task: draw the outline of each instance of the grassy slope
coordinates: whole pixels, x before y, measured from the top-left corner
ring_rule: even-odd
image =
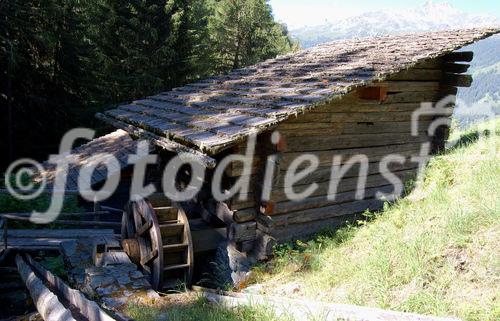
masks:
[[[143,305],[130,304],[126,311],[127,315],[138,321],[154,321],[158,320],[181,321],[186,321],[190,320],[195,321],[201,320],[208,321],[260,321],[264,320],[269,321],[293,321],[287,317],[278,317],[269,309],[264,306],[255,306],[249,307],[245,306],[241,306],[232,309],[210,303],[205,299],[194,294],[184,294],[182,300],[178,302],[168,302],[166,301],[149,306]]]
[[[278,247],[275,260],[255,269],[256,281],[263,284],[262,293],[311,298],[331,302],[375,306],[390,309],[443,316],[448,315],[460,317],[469,320],[500,320],[499,284],[500,268],[498,249],[500,242],[500,145],[490,148],[500,135],[500,119],[496,124],[497,131],[488,138],[475,141],[475,132],[460,133],[466,142],[445,154],[433,159],[425,174],[425,180],[409,196],[390,206],[381,214],[375,214],[376,219],[371,222],[320,235],[313,242]]]

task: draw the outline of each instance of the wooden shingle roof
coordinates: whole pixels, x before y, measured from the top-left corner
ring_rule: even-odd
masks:
[[[106,154],[114,156],[118,161],[119,167],[109,169],[110,176],[119,174],[122,169],[128,166],[128,156],[137,152],[138,141],[131,138],[128,133],[123,130],[117,130],[109,134],[97,138],[72,150],[70,155],[63,155],[57,157],[65,157],[69,165],[67,172],[67,180],[63,190],[78,191],[78,180],[80,171],[83,166],[97,165],[95,170],[90,178],[90,185],[92,186],[101,182],[107,177],[108,171],[105,165],[101,162],[105,160],[104,157],[96,157],[100,154]],[[56,176],[61,169],[58,169],[54,163],[48,161],[42,164],[44,170],[37,173],[33,180],[36,182],[46,181],[48,189],[53,190]]]
[[[233,71],[227,75],[214,77],[126,104],[96,116],[101,119],[138,136],[150,137],[176,147],[183,145],[197,152],[213,155],[233,145],[253,133],[259,133],[293,116],[330,101],[358,87],[366,85],[413,66],[424,59],[438,57],[499,32],[499,29],[470,29],[354,39],[332,42],[266,61],[253,66]]]

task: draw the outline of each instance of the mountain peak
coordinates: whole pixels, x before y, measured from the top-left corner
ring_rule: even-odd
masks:
[[[450,9],[454,9],[454,7],[448,2],[442,1],[444,2],[437,2],[432,0],[428,0],[424,3],[423,7],[425,8],[432,9],[445,9],[443,10]]]
[[[344,19],[322,25],[291,30],[292,35],[298,39],[304,47],[309,47],[324,42],[340,39],[346,39],[358,37],[405,33],[412,32],[454,29],[478,27],[488,27],[499,25],[499,21],[495,16],[486,14],[480,15],[463,12],[455,8],[449,2],[428,0],[425,2],[421,2],[419,6],[406,9],[389,9],[366,12],[357,16]]]

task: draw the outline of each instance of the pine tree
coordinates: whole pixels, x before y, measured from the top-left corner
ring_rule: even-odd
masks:
[[[209,28],[211,35],[211,40],[217,56],[217,66],[220,71],[226,71],[255,63],[293,50],[295,46],[288,36],[286,28],[282,25],[274,21],[271,9],[266,0],[221,0],[212,2],[212,7],[214,12],[209,21]]]
[[[102,73],[102,91],[111,93],[110,97],[111,101],[123,101],[139,97],[170,88],[183,82],[192,71],[192,63],[189,58],[193,50],[194,35],[197,31],[198,17],[194,16],[191,11],[194,5],[189,0],[153,0],[135,1],[124,3],[113,0],[101,0],[97,11],[99,23],[94,31],[94,40],[97,45],[100,63],[103,68]]]

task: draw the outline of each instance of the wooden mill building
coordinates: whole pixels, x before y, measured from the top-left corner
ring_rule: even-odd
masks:
[[[395,163],[388,169],[403,180],[414,178],[417,165],[410,158],[419,154],[422,144],[430,142],[434,153],[441,149],[447,137],[447,129],[442,127],[431,138],[426,128],[436,116],[424,114],[417,136],[411,133],[412,114],[425,102],[435,103],[450,95],[455,95],[458,87],[470,87],[473,78],[465,74],[473,57],[472,52],[456,52],[462,47],[497,33],[499,29],[471,29],[344,40],[333,42],[279,57],[220,76],[214,77],[129,103],[96,115],[99,119],[119,129],[115,134],[126,140],[126,150],[132,142],[130,137],[149,140],[157,149],[164,164],[177,153],[188,155],[206,166],[206,186],[192,201],[177,205],[183,207],[192,226],[204,221],[208,226],[227,226],[227,235],[244,252],[267,245],[261,241],[272,239],[284,241],[307,236],[327,227],[336,227],[367,209],[378,210],[383,205],[375,196],[377,192],[391,192],[394,186],[380,173],[379,162],[385,155],[397,153],[407,159],[402,163]],[[252,135],[257,135],[256,155],[249,173],[244,173],[241,162],[233,162],[226,168],[223,183],[229,190],[240,178],[251,183],[246,201],[235,197],[222,203],[214,200],[210,186],[210,178],[221,160],[228,155],[245,153],[247,140]],[[364,200],[355,200],[355,193],[358,171],[356,167],[346,173],[339,183],[336,200],[327,199],[333,156],[342,155],[344,160],[356,154],[363,154],[370,158]],[[285,173],[294,160],[304,154],[314,154],[320,162],[318,168],[291,187],[284,184]],[[273,184],[269,199],[263,200],[261,196],[267,160],[270,155],[277,155],[272,163],[274,167]],[[299,201],[289,201],[285,194],[286,187],[300,193],[313,183],[318,186],[311,196]],[[280,139],[273,144],[270,139],[274,131],[280,132]],[[116,153],[120,154],[121,146],[112,139]],[[163,243],[167,234],[162,231]],[[170,254],[164,252],[165,261]]]

